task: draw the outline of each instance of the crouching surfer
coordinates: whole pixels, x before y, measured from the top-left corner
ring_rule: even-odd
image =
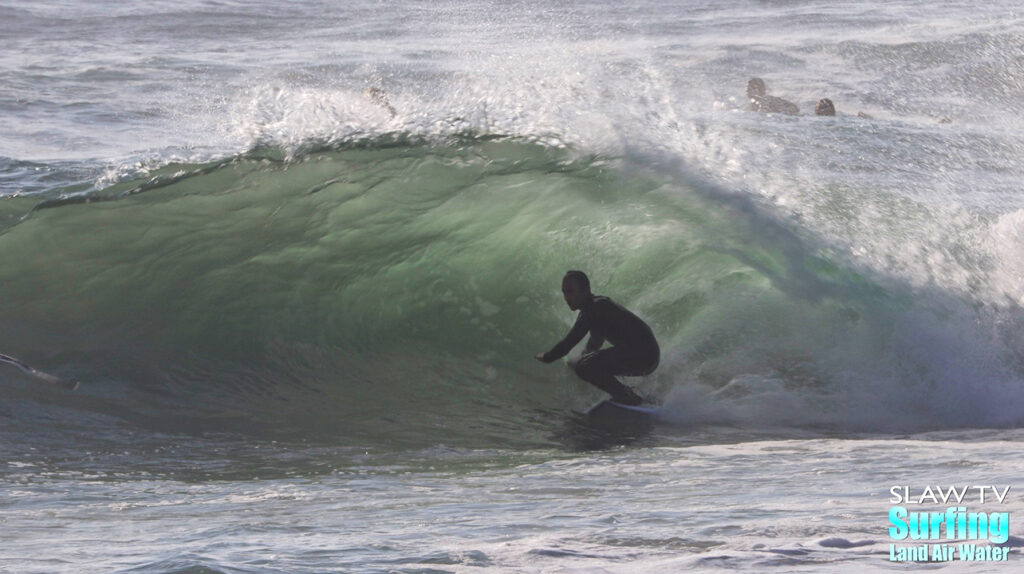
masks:
[[[573,368],[577,376],[611,395],[613,401],[627,405],[638,405],[642,403],[641,396],[618,380],[616,376],[641,376],[651,374],[659,364],[660,350],[653,332],[645,322],[630,311],[606,297],[592,294],[589,279],[583,271],[568,271],[562,281],[563,296],[570,309],[579,311],[576,322],[567,335],[550,350],[536,355],[536,359],[545,363],[550,363],[566,355],[589,331],[590,337],[586,345],[586,351]],[[606,340],[614,346],[606,349],[600,349]]]

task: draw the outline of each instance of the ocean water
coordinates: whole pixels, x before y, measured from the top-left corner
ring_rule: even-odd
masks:
[[[0,352],[80,386],[73,392],[0,361],[0,571],[166,573],[704,572],[1016,571],[1024,534],[1024,118],[1024,11],[1015,3],[733,1],[723,2],[246,2],[181,0],[116,5],[75,0],[0,3]],[[572,268],[586,270],[597,293],[610,296],[648,321],[661,342],[662,362],[655,374],[627,381],[664,404],[658,417],[595,417],[581,414],[603,395],[574,378],[564,361],[545,366],[532,359],[563,336],[574,319],[559,293],[561,275]],[[980,542],[958,535],[923,541],[893,537],[890,509],[940,513],[957,504],[924,496],[924,490],[973,487],[960,505],[973,513],[1007,513],[1006,561],[893,561],[896,547]],[[797,116],[749,112],[744,87],[752,76],[801,109]],[[835,101],[837,117],[816,117],[812,109],[823,96]],[[894,502],[892,487],[906,488],[914,500]]]

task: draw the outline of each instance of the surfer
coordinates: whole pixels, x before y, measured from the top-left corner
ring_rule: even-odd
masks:
[[[550,363],[566,355],[589,331],[590,335],[583,355],[575,365],[574,370],[579,377],[611,395],[612,400],[627,405],[638,405],[642,403],[641,397],[617,379],[615,375],[636,376],[649,375],[659,364],[660,350],[653,332],[645,322],[630,311],[606,297],[592,294],[589,279],[583,271],[567,271],[562,283],[563,296],[570,309],[580,311],[575,323],[567,335],[550,350],[534,357],[541,362]],[[614,346],[606,349],[601,349],[605,339]]]
[[[833,101],[828,98],[822,98],[817,103],[814,111],[816,116],[828,116],[833,117],[838,115]],[[872,116],[863,112],[858,112],[856,117],[864,119],[874,119]]]
[[[373,85],[372,87],[366,89],[363,96],[387,111],[391,119],[395,119],[397,113],[396,109],[391,104],[386,92],[382,89]]]
[[[817,102],[815,109],[815,115],[822,116],[835,116],[836,112],[834,104],[829,98],[822,98]]]
[[[766,85],[763,79],[754,77],[747,83],[747,96],[749,100],[751,110],[767,113],[782,113],[790,115],[795,115],[799,113],[799,108],[793,103],[778,97],[767,95],[766,90]]]

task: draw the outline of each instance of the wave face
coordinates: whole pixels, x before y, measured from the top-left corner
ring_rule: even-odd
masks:
[[[600,397],[561,368],[531,359],[563,336],[575,317],[560,298],[560,277],[569,268],[586,269],[597,293],[610,295],[649,321],[663,345],[662,367],[639,385],[643,391],[666,398],[668,418],[678,423],[800,426],[852,432],[1019,424],[1020,366],[971,306],[948,293],[913,291],[843,266],[809,235],[798,235],[755,201],[627,157],[609,158],[517,139],[466,136],[441,142],[378,140],[323,147],[286,160],[272,148],[206,164],[176,165],[90,194],[5,200],[0,253],[0,348],[83,383],[74,411],[100,413],[154,429],[262,433],[359,444],[531,445],[550,441],[552,416]],[[20,391],[39,401],[45,391],[23,384]]]

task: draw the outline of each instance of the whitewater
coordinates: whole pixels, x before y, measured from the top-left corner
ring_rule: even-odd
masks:
[[[241,2],[187,0],[116,5],[77,1],[0,4],[0,354],[25,362],[0,362],[0,572],[280,573],[291,572],[850,572],[937,569],[960,573],[1019,570],[1024,501],[1024,103],[1024,14],[1015,3],[633,2]],[[562,337],[575,320],[558,290],[566,269],[586,270],[596,293],[610,296],[649,322],[663,349],[658,371],[627,382],[663,404],[657,417],[584,415],[603,395],[574,377],[565,360],[546,366],[532,359]],[[957,505],[937,497],[895,501],[892,493],[977,486],[1009,491],[1003,500],[966,498],[963,513],[1008,513],[1006,542],[895,539],[890,508],[937,514]],[[893,560],[906,547],[970,542],[1006,560]],[[796,115],[751,111],[744,90],[754,76],[801,111]],[[836,117],[813,114],[821,97],[834,101]]]

